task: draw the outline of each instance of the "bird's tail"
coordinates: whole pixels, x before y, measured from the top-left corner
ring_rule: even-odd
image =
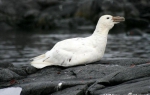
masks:
[[[35,67],[36,68],[43,68],[47,66],[50,66],[52,64],[49,62],[45,60],[48,59],[45,55],[46,54],[41,54],[43,55],[40,55],[31,59],[32,60],[31,65]]]

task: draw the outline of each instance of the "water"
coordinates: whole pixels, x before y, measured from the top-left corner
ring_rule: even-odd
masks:
[[[27,64],[29,63],[29,59],[36,56],[46,52],[46,51],[51,49],[55,43],[61,40],[69,38],[78,37],[85,37],[90,35],[90,33],[80,34],[64,34],[58,33],[60,34],[52,33],[54,34],[47,33],[43,34],[43,33],[34,34],[36,33],[18,32],[4,32],[0,34],[1,35],[0,40],[0,63],[4,63],[23,64]],[[108,41],[106,51],[104,57],[105,59],[112,58],[149,58],[150,54],[150,40],[148,35],[146,36],[127,36],[124,34],[110,34],[108,37]]]

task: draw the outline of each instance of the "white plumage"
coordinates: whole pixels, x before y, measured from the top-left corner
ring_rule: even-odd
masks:
[[[91,36],[84,38],[76,38],[68,39],[61,41],[57,43],[56,44],[51,50],[46,52],[46,53],[39,56],[35,57],[31,63],[31,65],[37,68],[42,68],[47,66],[56,65],[62,66],[66,67],[71,66],[83,64],[86,64],[94,62],[99,60],[103,57],[105,49],[107,42],[107,36],[109,31],[114,25],[115,24],[121,21],[124,21],[124,18],[122,17],[114,17],[110,15],[104,15],[99,19],[98,23],[94,32]]]

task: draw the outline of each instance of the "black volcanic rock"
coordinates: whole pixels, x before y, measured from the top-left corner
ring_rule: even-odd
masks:
[[[37,69],[29,65],[27,66],[9,66],[1,67],[0,72],[1,73],[0,78],[0,88],[13,87],[20,87],[23,89],[21,93],[21,95],[70,95],[82,95],[86,94],[89,95],[110,94],[127,94],[131,93],[136,94],[148,94],[150,90],[148,89],[149,85],[150,69],[150,59],[116,59],[114,60],[102,60],[98,62],[96,62],[92,64],[83,65],[71,67],[66,68],[57,66],[52,66],[41,69]]]
[[[18,0],[16,3],[16,0],[1,0],[0,3],[0,28],[5,31],[6,30],[16,29],[17,28],[27,30],[41,29],[46,30],[58,28],[72,28],[76,29],[79,26],[84,26],[87,24],[84,24],[90,21],[91,25],[93,25],[97,23],[97,21],[101,15],[108,14],[115,16],[124,16],[126,19],[127,17],[126,21],[127,23],[120,25],[116,28],[120,29],[125,27],[126,26],[132,28],[139,28],[146,27],[150,24],[149,21],[150,21],[149,14],[149,6],[150,2],[146,0],[145,1],[141,0],[137,2],[133,0],[117,0],[113,1],[109,0]],[[63,21],[67,21],[69,18],[71,22],[72,21],[77,17],[82,19],[78,19],[82,23],[73,23],[72,22],[70,26],[66,26],[64,25],[69,23],[68,22],[64,22],[62,25],[62,20]],[[88,19],[83,21],[82,18],[86,19]],[[59,23],[63,26],[57,24]],[[117,29],[114,31],[118,31]]]

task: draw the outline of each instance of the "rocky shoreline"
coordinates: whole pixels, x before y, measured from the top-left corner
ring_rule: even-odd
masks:
[[[10,63],[0,64],[0,88],[15,87],[21,87],[22,89],[21,95],[86,95],[84,94],[90,95],[111,94],[130,94],[128,93],[135,94],[148,94],[150,91],[149,86],[150,88],[150,59],[116,59],[112,60],[102,60],[98,62],[91,64],[84,65],[65,68],[63,67],[59,67],[55,66],[47,67],[43,69],[37,69],[29,65],[25,66],[14,66]]]

